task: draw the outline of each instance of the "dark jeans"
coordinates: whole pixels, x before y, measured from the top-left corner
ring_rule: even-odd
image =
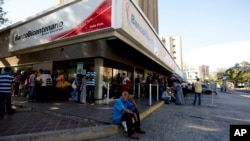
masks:
[[[195,93],[195,95],[193,103],[195,106],[197,98],[197,96],[199,101],[198,102],[199,106],[201,103],[201,93]]]
[[[14,91],[14,95],[19,95],[19,88],[20,82],[15,82],[15,84],[14,89],[15,87]]]
[[[95,93],[94,95],[95,86],[87,85],[86,87],[87,95],[87,99],[86,99],[88,103],[91,103],[89,104],[94,103],[95,103]]]
[[[7,111],[9,115],[13,113],[13,111],[11,105],[11,94],[9,93],[0,93],[0,117],[3,117],[5,112],[5,105],[7,110]]]
[[[29,86],[29,93],[28,98],[29,102],[30,100],[34,100],[35,98],[35,86]]]
[[[132,117],[133,118],[134,118],[132,114],[126,113],[123,114],[121,120],[122,121],[126,121],[127,128],[128,130],[128,134],[129,136],[133,134],[135,130],[136,131],[139,131],[140,129],[140,118],[139,113],[137,109],[134,109],[133,112],[136,113],[138,121],[135,121],[133,125]]]
[[[56,96],[55,94],[55,100],[64,101],[68,101],[69,98],[71,94],[71,88],[70,90],[71,85],[70,87],[62,88],[56,88],[56,94],[55,92]]]

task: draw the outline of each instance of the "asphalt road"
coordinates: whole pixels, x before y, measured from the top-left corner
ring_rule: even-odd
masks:
[[[235,91],[240,92],[247,93],[245,94],[250,94],[250,89],[242,88],[240,89],[235,89]]]
[[[230,134],[230,125],[246,124],[250,126],[250,95],[241,93],[230,94],[218,92],[218,95],[202,95],[202,102],[201,106],[194,106],[191,104],[193,99],[194,94],[189,94],[185,99],[185,104],[180,106],[173,103],[164,105],[158,109],[142,121],[142,128],[146,131],[146,135],[138,135],[142,141],[184,141],[182,140],[191,141],[229,141],[230,139],[229,132]],[[129,141],[133,139],[127,138],[127,134],[121,134],[106,138],[95,140],[93,141]]]

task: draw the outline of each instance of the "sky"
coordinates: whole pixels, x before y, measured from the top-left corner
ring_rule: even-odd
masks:
[[[237,63],[241,63],[243,61],[250,61],[250,17],[249,19],[250,11],[250,0],[158,0],[159,8],[159,36],[174,36],[176,35],[181,36],[182,41],[183,61],[189,66],[209,65],[211,71],[216,71],[219,69],[225,69],[233,66]],[[5,2],[3,10],[7,12],[7,17],[14,23],[22,20],[30,16],[32,16],[55,5],[55,0],[4,0]]]
[[[181,36],[182,41],[183,59],[189,66],[193,65],[195,66],[204,64],[209,66],[211,71],[216,71],[219,69],[228,68],[233,66],[237,63],[241,63],[243,61],[250,61],[250,20],[249,16],[250,12],[250,0],[158,0],[159,6],[159,36],[168,36],[177,35]]]

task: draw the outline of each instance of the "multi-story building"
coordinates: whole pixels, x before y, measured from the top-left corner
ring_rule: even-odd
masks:
[[[185,75],[184,77],[187,81],[192,82],[198,78],[202,79],[200,80],[202,81],[204,81],[208,80],[209,76],[209,66],[205,65],[197,66],[191,66],[185,65],[184,69]]]
[[[169,36],[165,37],[162,37],[162,41],[164,44],[166,48],[177,64],[180,69],[183,70],[183,60],[182,49],[182,45],[181,36]]]
[[[60,4],[64,2],[64,1],[68,1],[66,0],[56,0],[56,2],[55,0],[56,4]]]
[[[21,21],[4,29],[0,30],[0,69],[6,66],[10,66],[15,70],[22,70],[26,71],[35,70],[42,68],[55,72],[64,73],[66,79],[73,80],[77,74],[86,74],[92,66],[97,74],[95,92],[95,98],[98,100],[103,99],[106,83],[110,83],[116,80],[118,76],[124,72],[128,75],[133,83],[135,77],[139,75],[144,79],[149,74],[156,74],[160,76],[169,76],[174,73],[182,78],[182,72],[177,66],[174,60],[169,54],[167,50],[163,45],[161,40],[147,18],[135,1],[121,0],[78,0],[74,1],[68,1],[57,6],[51,8]]]
[[[201,80],[203,81],[208,80],[209,76],[209,66],[205,65],[201,65],[200,67],[199,65],[199,71]]]
[[[146,16],[158,34],[159,27],[157,26],[159,25],[158,22],[158,0],[135,0],[139,3],[138,4],[142,10],[143,12]]]
[[[197,78],[200,78],[200,74],[198,68],[191,65],[191,66],[186,65],[185,68],[184,72],[186,77],[185,78],[188,82],[192,82],[191,83],[196,81]]]

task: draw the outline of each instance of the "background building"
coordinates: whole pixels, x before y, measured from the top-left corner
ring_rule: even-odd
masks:
[[[195,82],[198,77],[199,79],[200,74],[199,73],[199,69],[198,71],[197,67],[191,65],[191,66],[186,65],[185,69],[186,79],[188,82]]]
[[[68,1],[66,0],[57,0],[55,1],[57,5],[58,4],[59,4],[65,1]]]
[[[180,69],[183,70],[183,60],[182,49],[181,36],[169,36],[165,37],[162,37],[162,41],[172,57],[175,61]]]
[[[137,0],[138,4],[139,5],[146,16],[158,34],[159,27],[158,26],[158,0]]]
[[[202,81],[208,80],[209,76],[209,66],[205,65],[200,65],[202,66],[199,66],[200,77]]]

